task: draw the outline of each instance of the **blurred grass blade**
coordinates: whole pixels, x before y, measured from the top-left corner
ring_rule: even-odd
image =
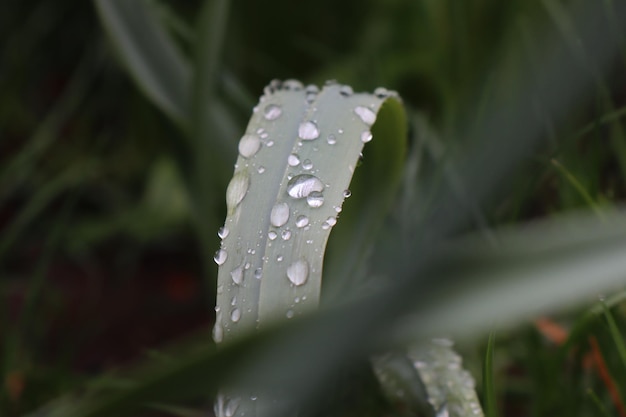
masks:
[[[483,368],[482,388],[483,392],[483,402],[485,413],[485,417],[497,417],[497,404],[496,387],[494,377],[494,361],[495,339],[495,332],[491,332],[488,339]]]
[[[95,5],[106,32],[118,52],[121,59],[137,85],[152,102],[180,125],[184,127],[188,125],[189,105],[190,69],[179,50],[161,24],[151,3],[146,0],[95,0]]]
[[[609,327],[610,333],[623,366],[626,370],[626,347],[624,343],[623,337],[612,314],[606,305],[607,304],[602,303],[604,311],[604,315]]]

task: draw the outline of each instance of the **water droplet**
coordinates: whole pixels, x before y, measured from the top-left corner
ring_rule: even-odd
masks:
[[[287,268],[287,277],[295,286],[299,286],[305,284],[307,280],[309,272],[309,265],[307,261],[302,259],[295,262]]]
[[[262,139],[266,139],[269,135],[265,130],[264,128],[258,128],[256,132],[259,136]]]
[[[213,340],[217,343],[221,343],[223,339],[223,328],[221,324],[222,320],[222,314],[218,313],[216,316],[215,324],[212,331]]]
[[[307,93],[305,98],[307,103],[311,104],[312,103],[314,102],[317,97],[317,94],[315,93]]]
[[[336,213],[341,213],[342,209],[342,207],[340,206],[335,206],[334,209]]]
[[[288,164],[293,167],[298,165],[300,162],[299,156],[296,154],[290,154],[288,157]]]
[[[218,285],[217,289],[217,293],[220,294],[224,293],[223,292],[223,285]]]
[[[302,164],[302,168],[305,170],[310,170],[313,168],[313,164],[309,159],[305,159]]]
[[[344,129],[340,128],[339,127],[338,132],[339,134],[343,134],[344,133]]]
[[[368,130],[362,132],[360,138],[363,143],[366,143],[371,141],[373,137],[372,133]]]
[[[320,132],[315,123],[311,121],[307,121],[300,124],[298,131],[299,138],[306,140],[313,140],[319,137]]]
[[[237,322],[240,320],[241,314],[241,310],[238,308],[236,308],[231,311],[231,320],[236,323]]]
[[[262,274],[263,272],[262,268],[257,268],[254,272],[254,276],[256,279],[260,279],[262,278]]]
[[[308,84],[305,90],[306,93],[317,93],[319,92],[319,88],[318,86],[313,84]]]
[[[239,205],[244,198],[248,190],[250,182],[248,175],[244,172],[240,171],[234,175],[229,184],[227,188],[226,195],[226,201],[229,211],[232,210]]]
[[[351,86],[347,85],[344,85],[340,87],[339,92],[342,96],[347,97],[352,95],[353,94],[353,90]]]
[[[273,241],[274,240],[277,238],[277,233],[274,231],[270,231],[269,233],[268,231],[268,236],[269,240]]]
[[[217,250],[214,256],[214,260],[217,265],[220,266],[224,264],[226,260],[228,255],[225,249],[220,249],[218,250]]]
[[[343,191],[343,197],[345,198],[349,198],[351,195],[351,191],[348,189],[347,189]]]
[[[337,141],[336,140],[336,136],[333,134],[329,134],[327,138],[327,143],[330,145],[335,145]]]
[[[291,231],[289,229],[285,229],[287,230],[282,231],[281,236],[282,239],[286,241],[290,239],[291,235]]]
[[[272,225],[276,227],[280,227],[287,223],[290,214],[289,207],[287,203],[278,203],[271,209],[270,220]]]
[[[259,166],[257,169],[257,171],[259,174],[263,174],[266,170],[267,169],[263,166]]]
[[[283,262],[281,261],[285,258],[281,255],[277,255],[276,260],[278,262]]]
[[[236,295],[231,298],[231,303],[230,301],[231,306],[235,306],[237,303],[237,297]]]
[[[300,81],[293,79],[288,79],[283,82],[282,87],[283,89],[291,91],[298,91],[303,89],[303,85]]]
[[[220,227],[218,231],[218,237],[221,239],[225,239],[229,234],[229,229],[225,226],[221,227]]]
[[[282,112],[282,108],[279,106],[274,104],[270,104],[265,107],[264,112],[264,118],[269,121],[274,120],[281,116]]]
[[[336,218],[331,216],[327,218],[326,223],[330,225],[331,227],[337,224],[337,219]]]
[[[289,195],[294,198],[298,199],[307,197],[313,192],[320,192],[324,190],[324,185],[320,179],[312,175],[305,174],[301,174],[294,177],[288,182],[287,190]]]
[[[267,142],[266,145],[268,147],[272,147],[274,145],[274,141],[272,140],[271,140]]]
[[[294,317],[294,311],[292,310],[288,310],[286,314],[286,316],[289,320],[290,319]]]
[[[370,126],[375,122],[376,118],[376,114],[370,109],[366,107],[361,106],[357,106],[354,110],[355,114],[366,124]]]
[[[257,153],[260,148],[261,144],[260,138],[256,135],[252,134],[246,134],[240,139],[238,147],[240,155],[245,158],[249,158],[253,156]]]
[[[375,95],[379,98],[385,98],[389,96],[390,94],[389,90],[383,87],[379,87],[374,90],[374,95]]]
[[[296,226],[300,228],[307,226],[309,223],[309,218],[305,215],[301,215],[297,217],[296,222]]]
[[[243,264],[241,265],[230,272],[231,277],[233,282],[237,285],[241,285],[243,281],[244,274],[243,273],[243,269],[244,265]]]
[[[309,207],[316,208],[320,207],[323,205],[324,201],[324,197],[322,193],[320,192],[315,191],[310,193],[307,197],[307,203]]]

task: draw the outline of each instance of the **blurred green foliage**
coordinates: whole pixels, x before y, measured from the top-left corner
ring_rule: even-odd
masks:
[[[583,207],[600,211],[617,208],[626,194],[626,138],[624,134],[626,99],[626,48],[603,69],[593,57],[598,46],[583,38],[570,13],[585,1],[455,0],[273,1],[147,1],[178,51],[189,78],[182,96],[188,100],[187,121],[168,117],[128,68],[114,40],[107,38],[93,2],[77,1],[8,0],[0,5],[0,330],[0,415],[21,415],[84,383],[86,379],[126,360],[133,362],[149,346],[180,336],[180,332],[127,344],[109,340],[128,338],[128,333],[108,332],[109,326],[125,326],[124,318],[112,321],[119,298],[126,314],[142,314],[173,319],[175,328],[183,321],[193,321],[199,329],[212,308],[214,269],[209,259],[219,243],[213,233],[224,217],[223,197],[238,139],[261,90],[272,78],[295,78],[319,84],[330,78],[351,85],[357,90],[371,90],[381,85],[399,91],[412,115],[424,118],[437,133],[435,142],[423,141],[413,123],[412,156],[408,163],[421,177],[451,178],[444,162],[473,144],[464,133],[483,121],[488,102],[496,95],[517,103],[520,76],[540,76],[544,62],[538,58],[546,38],[557,37],[568,45],[572,60],[592,78],[591,92],[570,103],[566,116],[557,120],[547,113],[540,134],[543,140],[532,156],[519,161],[521,166],[503,192],[485,203],[479,199],[469,230],[482,229],[487,235],[493,228]],[[579,331],[565,347],[552,347],[530,327],[498,336],[493,367],[499,373],[495,388],[503,415],[595,415],[596,407],[583,395],[589,387],[615,416],[616,412],[599,377],[580,366],[588,335],[596,335],[622,392],[626,387],[620,356],[605,322],[575,313],[562,318]],[[152,279],[168,268],[177,274],[192,273],[204,283],[164,278],[167,297],[193,301],[192,320],[175,314],[187,309],[160,301],[160,295],[144,298],[162,283]],[[626,37],[616,9],[624,0],[606,0],[601,3],[609,26],[618,37]],[[84,321],[69,319],[85,312],[78,299],[97,300]],[[625,327],[621,304],[613,309],[618,329]],[[359,409],[359,395],[338,396],[358,403],[344,415]],[[533,110],[542,118],[544,102],[533,102]],[[103,351],[93,346],[107,336]],[[200,294],[196,300],[185,296],[190,290]],[[480,347],[468,345],[468,358]],[[499,132],[504,142],[509,132]]]

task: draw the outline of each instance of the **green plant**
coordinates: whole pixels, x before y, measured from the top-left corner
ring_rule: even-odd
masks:
[[[263,267],[261,284],[240,289],[236,281],[250,280],[262,256],[256,245],[269,247],[272,211],[280,218],[288,184],[286,158],[297,144],[276,140],[273,149],[283,156],[277,161],[260,153],[253,161],[250,153],[258,139],[244,138],[240,144],[241,156],[235,176],[230,179],[240,124],[236,106],[251,108],[249,95],[228,68],[219,67],[229,6],[227,1],[206,2],[196,31],[189,30],[149,1],[96,1],[96,6],[121,59],[143,92],[180,128],[186,149],[177,166],[185,183],[209,281],[215,273],[210,255],[216,244],[213,234],[223,219],[222,194],[227,195],[225,254],[218,284],[232,286],[218,295],[217,340],[222,326],[223,339],[239,334],[217,351],[205,340],[189,351],[182,350],[124,378],[101,381],[79,399],[65,398],[47,408],[52,415],[108,415],[131,411],[143,405],[172,410],[169,401],[213,395],[218,387],[253,392],[288,392],[283,403],[258,410],[259,415],[281,415],[298,406],[314,414],[331,391],[322,389],[339,374],[358,367],[372,355],[381,380],[385,368],[396,372],[411,394],[407,411],[435,412],[424,405],[424,387],[401,375],[412,367],[405,358],[421,354],[408,346],[429,344],[432,337],[451,335],[460,340],[476,339],[494,327],[504,328],[534,315],[592,299],[593,295],[622,283],[626,267],[622,255],[625,245],[623,216],[605,208],[596,193],[568,162],[566,144],[559,144],[554,131],[577,106],[590,82],[599,96],[603,114],[593,126],[610,122],[612,146],[618,153],[622,146],[618,114],[598,77],[617,53],[620,35],[611,21],[623,21],[625,5],[608,1],[603,5],[578,5],[564,11],[554,2],[544,2],[551,17],[561,22],[561,33],[541,35],[542,42],[529,42],[524,52],[533,65],[520,65],[519,49],[511,48],[473,68],[467,55],[446,55],[446,32],[435,38],[442,46],[432,54],[450,60],[452,70],[436,79],[431,107],[418,111],[414,100],[406,101],[411,137],[405,158],[403,134],[385,136],[384,117],[373,128],[372,152],[366,150],[348,199],[326,250],[322,307],[310,312],[304,303],[291,304],[297,295],[316,304],[326,239],[333,222],[331,212],[313,211],[319,218],[308,220],[318,227],[312,248],[271,254],[299,275],[309,271],[309,287],[289,286],[284,273]],[[571,187],[561,189],[563,201],[582,201],[594,211],[498,230],[490,224],[515,220],[524,192],[503,201],[513,209],[485,213],[485,208],[521,161],[527,162],[541,139],[552,140],[547,153],[559,158],[553,165]],[[266,100],[277,100],[289,124],[269,134],[294,140],[298,125],[308,120],[306,102],[298,84],[289,82],[291,90],[266,95]],[[353,149],[345,156],[328,153],[312,163],[339,184],[333,191],[345,191],[349,178],[334,170],[356,162],[359,150]],[[436,70],[427,55],[405,66],[391,52],[377,70],[387,74],[429,74]],[[419,5],[431,26],[449,9],[454,16],[462,16],[471,7],[445,2],[422,1]],[[330,119],[336,126],[358,121],[353,114],[339,116],[341,96],[317,104],[320,112],[339,113]],[[266,178],[267,189],[244,197],[251,175]],[[595,47],[581,58],[593,68],[576,66],[578,38]],[[341,206],[342,194],[325,194],[324,210]],[[309,239],[292,224],[288,241],[277,235],[277,243]],[[263,102],[251,122],[248,134],[254,134],[268,102]],[[493,387],[488,388],[488,415],[496,414]],[[397,88],[410,99],[428,91]],[[462,24],[452,25],[450,39],[464,33]],[[233,295],[241,305],[239,315],[229,308]],[[254,197],[254,201],[237,213],[240,201]],[[401,414],[402,401],[385,409]],[[374,62],[377,56],[362,54],[363,64]],[[259,334],[248,332],[262,316]],[[170,36],[163,24],[172,24],[177,37]],[[265,323],[265,317],[277,314],[283,319]],[[418,85],[419,77],[409,78],[408,86]],[[319,95],[320,102],[339,86]],[[527,39],[539,36],[531,26]],[[190,61],[180,50],[192,49]],[[368,48],[375,36],[364,36]],[[297,263],[306,255],[309,267]],[[522,17],[516,23],[529,30]],[[581,157],[580,166],[593,163]],[[240,403],[237,413],[249,409]],[[191,46],[184,42],[193,32]],[[494,372],[490,362],[484,373]],[[466,75],[472,83],[460,82]],[[229,241],[240,235],[242,242]],[[488,358],[494,353],[490,342]]]

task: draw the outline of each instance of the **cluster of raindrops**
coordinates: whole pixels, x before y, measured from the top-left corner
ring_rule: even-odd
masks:
[[[432,340],[430,344],[416,348],[411,349],[408,354],[426,387],[429,400],[434,408],[442,415],[447,415],[451,417],[472,416],[482,417],[483,413],[475,389],[475,382],[471,374],[462,367],[462,358],[452,349],[453,343],[450,339],[441,338]]]

